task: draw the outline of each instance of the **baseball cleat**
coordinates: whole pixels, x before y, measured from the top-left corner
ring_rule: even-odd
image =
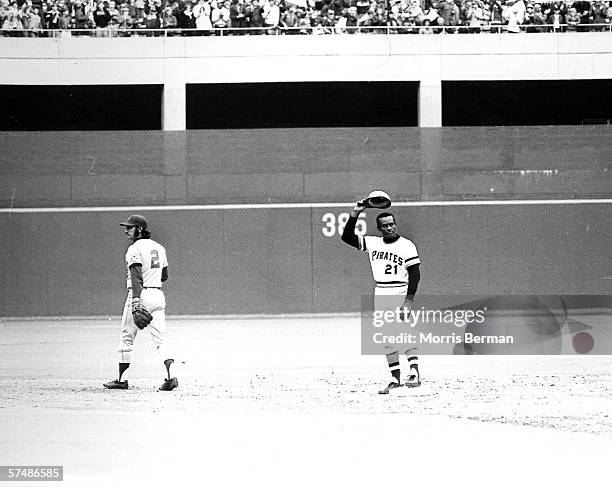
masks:
[[[161,386],[159,388],[160,391],[171,391],[177,387],[178,387],[178,379],[176,377],[169,379],[165,379]]]
[[[406,381],[404,385],[407,387],[411,388],[418,387],[421,385],[420,377],[417,375],[410,375]]]
[[[113,380],[103,384],[104,387],[108,389],[121,389],[125,390],[128,389],[128,381],[123,381]]]
[[[401,387],[401,384],[398,382],[393,381],[389,383],[388,386],[378,392],[380,394],[389,394],[390,390]]]

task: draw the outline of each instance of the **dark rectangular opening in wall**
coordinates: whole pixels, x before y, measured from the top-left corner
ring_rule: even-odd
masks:
[[[417,126],[418,121],[418,82],[301,82],[295,83],[191,84],[187,84],[187,129],[264,128],[327,127]]]
[[[26,86],[2,85],[0,89],[0,97],[2,104],[0,111],[0,130],[6,131],[63,130],[160,130],[162,126],[162,85],[82,85]]]
[[[442,126],[493,126],[536,125],[574,125],[598,123],[609,123],[612,118],[612,80],[563,80],[529,81],[446,81],[442,83]]]

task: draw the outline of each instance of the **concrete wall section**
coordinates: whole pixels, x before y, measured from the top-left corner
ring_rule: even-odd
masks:
[[[281,43],[276,36],[186,37],[158,38],[122,38],[108,39],[59,37],[53,39],[1,38],[0,84],[171,84],[177,81],[189,83],[221,83],[303,81],[376,81],[429,80],[546,79],[607,79],[612,77],[612,33],[577,33],[570,35],[541,34],[534,36],[495,35],[477,36],[374,36],[339,35],[335,36],[284,36]]]
[[[461,35],[413,36],[383,35],[283,36],[282,43],[277,36],[258,36],[127,38],[99,39],[64,36],[51,39],[0,38],[0,85],[82,85],[155,84],[164,85],[162,125],[165,131],[183,130],[187,127],[185,83],[206,83],[373,81],[419,81],[419,127],[438,127],[442,125],[441,82],[471,80],[523,80],[612,79],[612,32],[601,33],[545,34],[522,36],[504,34],[479,36]]]
[[[438,129],[392,128],[241,130],[208,130],[181,132],[42,132],[0,133],[0,205],[4,207],[111,206],[115,205],[322,202],[351,201],[375,187],[385,188],[396,201],[570,197],[610,197],[612,193],[610,158],[612,139],[606,126],[530,127],[450,128]]]
[[[337,208],[301,208],[293,209],[253,209],[166,211],[146,211],[154,237],[168,248],[171,277],[166,286],[169,314],[333,312],[358,310],[360,295],[370,293],[372,284],[367,255],[340,242],[339,236],[345,211]],[[611,211],[610,204],[571,205],[404,207],[394,208],[400,230],[417,244],[423,262],[420,294],[452,295],[543,294],[608,294],[610,290],[612,234],[609,223]],[[124,253],[127,245],[119,224],[127,212],[0,213],[0,264],[4,272],[0,285],[0,316],[120,314],[124,292]],[[366,212],[367,233],[375,235],[374,212]]]

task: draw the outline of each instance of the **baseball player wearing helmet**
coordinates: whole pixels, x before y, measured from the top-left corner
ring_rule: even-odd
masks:
[[[134,341],[139,330],[145,327],[149,329],[154,344],[164,364],[167,376],[158,390],[171,391],[179,385],[176,377],[171,377],[170,368],[174,361],[172,351],[167,338],[165,318],[165,297],[161,287],[168,278],[168,265],[165,248],[151,238],[146,219],[139,215],[133,215],[119,225],[125,227],[125,237],[132,242],[126,253],[127,279],[127,296],[122,317],[119,347],[119,377],[103,385],[109,389],[128,389],[128,382],[125,376],[131,362]],[[150,314],[150,323],[135,323],[132,314],[139,308],[145,308]]]
[[[395,218],[392,213],[384,212],[379,214],[376,219],[378,229],[383,236],[360,236],[355,234],[355,226],[360,213],[365,209],[367,205],[362,201],[358,201],[355,205],[341,237],[344,242],[360,250],[368,252],[371,266],[372,274],[375,281],[374,298],[374,309],[395,309],[399,307],[410,309],[420,280],[420,261],[416,247],[413,242],[397,234]],[[387,348],[386,358],[393,380],[383,389],[378,392],[381,394],[388,394],[390,390],[401,386],[399,350]],[[416,348],[401,351],[407,356],[409,368],[408,377],[404,385],[410,387],[417,387],[421,385]]]

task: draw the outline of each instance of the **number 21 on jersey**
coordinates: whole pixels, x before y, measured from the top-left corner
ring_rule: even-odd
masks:
[[[393,265],[391,264],[387,264],[385,268],[385,274],[397,274],[398,266],[397,264]]]

